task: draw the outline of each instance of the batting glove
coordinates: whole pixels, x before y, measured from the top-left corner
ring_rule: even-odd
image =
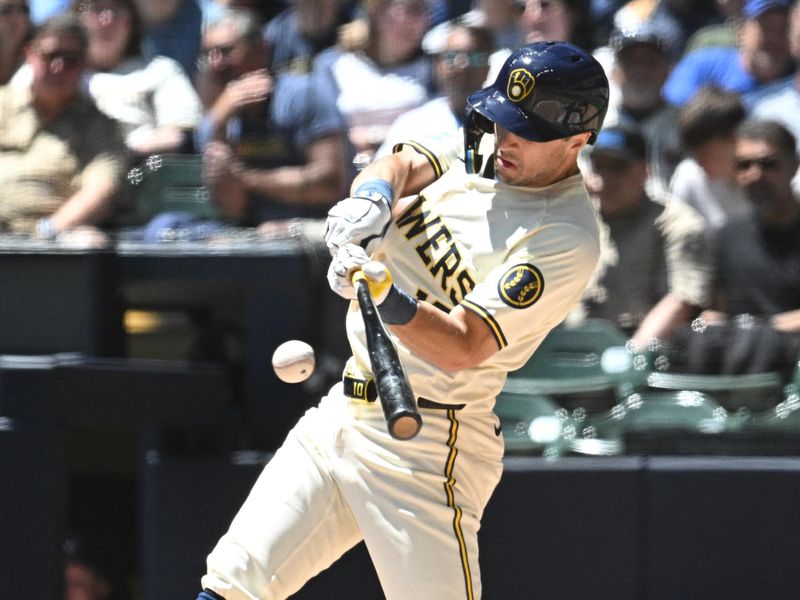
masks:
[[[331,289],[337,294],[347,299],[355,299],[356,295],[352,280],[351,279],[353,273],[371,260],[364,249],[354,244],[345,244],[335,252],[327,273],[327,278]]]
[[[372,179],[359,186],[352,196],[340,201],[330,209],[326,222],[324,238],[332,256],[347,243],[357,244],[366,248],[370,242],[383,236],[391,220],[391,207],[393,200],[393,190],[387,181],[380,179]]]

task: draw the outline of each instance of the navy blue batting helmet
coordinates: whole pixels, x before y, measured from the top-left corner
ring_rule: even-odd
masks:
[[[538,42],[516,49],[505,62],[494,83],[472,94],[468,99],[468,115],[475,119],[474,112],[527,140],[544,142],[563,138],[583,132],[591,132],[589,143],[593,143],[600,129],[607,110],[609,93],[608,80],[602,67],[593,56],[577,46],[566,42]],[[478,118],[477,125],[485,131],[491,131],[491,125]]]

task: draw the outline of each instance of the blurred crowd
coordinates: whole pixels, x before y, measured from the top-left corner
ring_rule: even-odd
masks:
[[[161,243],[176,239],[163,232],[181,229],[197,240],[242,227],[265,237],[296,230],[297,223],[321,223],[331,205],[346,196],[357,169],[408,141],[414,148],[447,148],[456,160],[463,151],[461,126],[468,95],[492,79],[512,49],[533,41],[566,40],[592,51],[605,68],[612,90],[603,130],[580,162],[589,192],[596,201],[603,242],[600,264],[580,306],[567,319],[574,324],[588,318],[612,321],[641,350],[671,344],[674,369],[707,373],[780,372],[787,380],[800,372],[800,161],[800,0],[196,0],[0,0],[0,235],[102,247],[123,237]],[[140,169],[169,165],[169,155],[196,162],[203,211],[162,213],[144,220]],[[69,542],[68,598],[110,598],[108,577],[85,544]]]
[[[159,241],[158,228],[139,220],[136,167],[163,156],[182,155],[196,159],[215,219],[184,213],[158,215],[158,227],[197,226],[198,237],[220,231],[207,225],[255,228],[266,236],[298,220],[322,220],[331,205],[345,196],[356,169],[407,141],[461,151],[461,122],[468,94],[490,81],[512,48],[538,40],[567,40],[592,51],[605,67],[612,88],[603,132],[581,161],[604,230],[602,263],[582,304],[569,319],[600,318],[611,320],[640,348],[673,338],[696,345],[695,333],[717,326],[716,369],[732,371],[780,367],[788,373],[797,363],[800,333],[800,219],[797,146],[800,135],[800,1],[779,0],[273,0],[0,0],[0,233],[91,244],[113,243],[115,233],[125,229]],[[746,314],[749,336],[736,335],[737,359],[728,358],[732,344],[725,329]]]

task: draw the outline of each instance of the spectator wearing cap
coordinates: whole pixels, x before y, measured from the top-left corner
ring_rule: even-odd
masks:
[[[761,119],[770,119],[780,122],[790,130],[796,139],[800,142],[800,77],[800,70],[796,70],[793,74],[754,93],[746,95],[743,99],[751,117]],[[800,63],[800,2],[795,2],[790,11],[789,28],[790,51],[795,61]]]
[[[667,100],[675,105],[683,105],[704,85],[714,85],[743,95],[789,74],[794,70],[794,62],[789,50],[788,19],[789,0],[746,0],[743,11],[743,19],[738,29],[738,47],[716,47],[702,48],[685,54],[676,65],[665,84],[664,93]]]
[[[737,93],[704,86],[682,109],[677,122],[682,142],[688,155],[676,168],[670,187],[671,193],[695,208],[705,219],[712,233],[716,231],[731,217],[747,216],[750,212],[750,204],[736,183],[734,146],[736,129],[745,117],[745,111]]]
[[[632,125],[638,128],[646,140],[648,149],[649,185],[662,192],[667,190],[675,167],[682,157],[683,152],[675,124],[680,109],[665,101],[661,91],[674,63],[675,51],[671,48],[667,33],[654,22],[646,22],[636,28],[614,31],[610,39],[610,47],[613,53],[613,61],[608,71],[614,92],[612,102],[613,108],[606,117],[606,126],[615,124]]]
[[[396,144],[405,142],[422,144],[427,147],[447,148],[453,154],[463,150],[463,134],[461,129],[467,103],[467,97],[483,85],[489,70],[489,57],[494,49],[492,32],[487,27],[468,25],[461,19],[450,22],[443,45],[434,54],[435,79],[439,95],[426,103],[399,116],[389,129],[385,140],[376,153],[376,158],[392,153]]]
[[[587,290],[580,309],[584,316],[609,320],[627,332],[637,347],[644,348],[654,339],[667,340],[679,326],[689,323],[707,303],[710,278],[709,249],[703,219],[690,207],[678,200],[652,196],[645,188],[648,175],[646,142],[638,130],[630,126],[612,126],[603,128],[589,154],[589,170],[586,174],[586,184],[591,196],[597,201],[602,222],[601,259],[593,282]]]

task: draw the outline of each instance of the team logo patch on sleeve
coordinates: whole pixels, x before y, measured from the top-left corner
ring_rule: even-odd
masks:
[[[521,309],[532,305],[540,298],[544,288],[544,279],[539,269],[529,263],[512,266],[503,276],[498,285],[498,291],[502,300],[511,307]]]

